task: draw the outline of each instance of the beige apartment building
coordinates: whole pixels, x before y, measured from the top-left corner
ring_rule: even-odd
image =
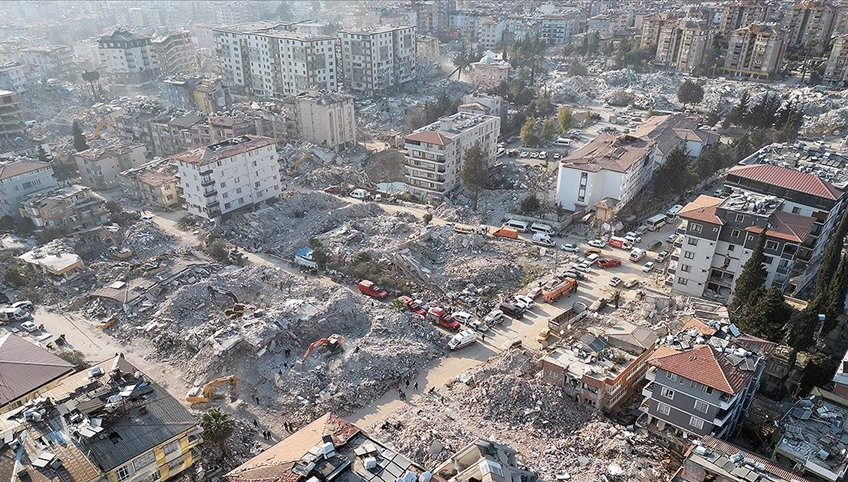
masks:
[[[769,78],[776,74],[781,65],[787,46],[787,36],[785,32],[773,24],[752,24],[752,25],[735,30],[729,40],[729,45],[725,59],[724,71],[731,75],[758,78]]]
[[[848,81],[848,34],[842,34],[834,38],[833,46],[831,52],[824,75],[824,81],[829,84],[835,86],[845,86],[846,81]]]
[[[154,37],[151,41],[153,57],[161,75],[192,74],[199,71],[199,63],[196,49],[191,37],[191,33],[187,31],[176,31],[166,35]]]
[[[146,162],[145,145],[133,144],[122,141],[115,141],[108,144],[75,153],[74,156],[83,185],[99,190],[104,190],[119,187],[119,173],[128,169],[140,166]]]
[[[680,71],[690,73],[703,66],[705,55],[712,42],[713,36],[709,22],[692,19],[677,19],[667,21],[660,27],[658,37],[657,50],[655,58],[657,62]]]
[[[179,193],[180,183],[177,166],[166,159],[156,159],[137,168],[130,169],[120,173],[120,182],[123,189],[130,197],[141,200],[159,208],[168,208],[179,205],[181,199]]]
[[[810,40],[815,42],[811,54],[821,55],[825,50],[832,35],[838,10],[832,3],[824,1],[804,1],[787,9],[784,18],[783,24],[788,32],[788,47],[805,47]]]
[[[340,31],[343,64],[346,86],[356,95],[372,96],[382,94],[399,88],[416,79],[417,57],[416,26],[378,26],[365,28],[344,30]]]
[[[294,136],[311,142],[323,147],[334,149],[349,147],[356,143],[356,128],[354,114],[354,104],[352,96],[336,93],[312,91],[291,97],[286,100],[292,122],[292,127],[288,132],[293,132]]]

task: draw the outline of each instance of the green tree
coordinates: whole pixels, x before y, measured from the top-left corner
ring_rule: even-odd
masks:
[[[526,214],[535,213],[541,210],[541,204],[535,192],[531,192],[525,196],[521,203],[521,211]]]
[[[236,427],[236,423],[230,415],[221,411],[218,407],[212,407],[201,418],[200,424],[203,429],[203,439],[218,446],[221,450],[225,452],[226,442],[232,435]]]
[[[799,351],[807,350],[814,343],[819,321],[818,316],[820,312],[819,305],[815,304],[813,299],[799,314],[796,318],[792,321],[787,342],[790,346]]]
[[[522,141],[525,146],[530,147],[537,147],[539,143],[539,138],[536,132],[536,118],[529,117],[522,126],[520,132],[520,136]]]
[[[841,261],[841,255],[844,244],[844,239],[848,233],[848,210],[846,210],[841,219],[839,224],[827,244],[822,257],[816,281],[815,292],[812,299],[823,309],[825,307],[830,283],[834,278],[837,270]]]
[[[690,175],[687,164],[688,160],[685,151],[679,147],[674,149],[667,155],[664,163],[655,175],[655,188],[657,193],[662,195],[679,194],[683,193],[688,186],[690,179]]]
[[[225,241],[213,235],[208,235],[206,241],[203,251],[213,259],[221,263],[229,263],[229,253]]]
[[[845,312],[845,300],[848,293],[848,254],[842,256],[839,264],[832,278],[829,282],[828,289],[825,300],[824,313],[826,317],[822,329],[822,334],[827,334],[836,326],[839,316]]]
[[[74,365],[74,369],[77,373],[90,367],[90,365],[86,360],[84,354],[77,350],[71,350],[69,351],[64,351],[60,352],[57,356],[63,360]]]
[[[678,99],[684,106],[692,104],[698,104],[703,100],[704,92],[702,87],[698,84],[689,80],[685,80],[678,89],[677,95]]]
[[[557,126],[553,118],[548,118],[543,122],[541,131],[541,135],[545,140],[549,142],[555,140],[557,136]]]
[[[766,228],[763,227],[758,238],[750,257],[742,267],[742,271],[736,281],[733,296],[733,300],[728,309],[732,314],[737,314],[737,317],[744,316],[744,312],[738,313],[745,307],[750,307],[752,300],[752,295],[759,289],[764,287],[767,276],[767,272],[763,264],[765,260]]]
[[[801,393],[806,393],[812,388],[817,386],[821,387],[831,382],[837,367],[837,362],[832,356],[822,353],[813,353],[805,369],[800,382],[802,391]]]
[[[43,146],[39,145],[37,151],[37,157],[39,161],[45,162],[49,162],[50,160],[46,151],[43,147]]]
[[[78,121],[74,119],[72,126],[73,145],[76,152],[84,151],[89,149],[86,139],[82,131],[82,129]]]
[[[488,179],[488,161],[486,153],[479,141],[465,151],[463,158],[463,162],[460,173],[460,179],[464,185],[474,193],[473,198],[473,211],[477,210],[479,195],[480,191],[484,188]]]
[[[750,95],[747,90],[742,93],[736,106],[731,109],[726,118],[726,125],[744,125],[749,111]]]
[[[312,258],[319,267],[323,269],[326,265],[328,260],[328,256],[326,251],[323,245],[320,240],[312,236],[309,240],[309,246],[313,250],[312,254]]]
[[[14,263],[9,263],[3,270],[3,278],[6,283],[14,287],[22,287],[26,285],[26,276],[24,275],[22,267],[18,264]]]
[[[760,287],[749,296],[749,305],[738,321],[740,328],[746,333],[778,343],[782,342],[786,327],[792,315],[792,310],[786,302],[783,293],[777,288],[773,287],[767,290]]]
[[[434,216],[430,213],[425,213],[422,218],[425,225],[427,225],[432,221],[433,217]]]
[[[560,132],[564,133],[568,131],[573,128],[574,124],[573,115],[573,111],[568,107],[563,106],[559,109],[557,113],[557,117],[558,125]]]
[[[0,218],[0,232],[4,232],[7,233],[15,231],[16,226],[16,222],[14,218],[10,215],[5,215]]]
[[[278,19],[284,21],[290,21],[296,19],[290,2],[286,1],[281,1],[278,5],[276,9],[276,14]]]

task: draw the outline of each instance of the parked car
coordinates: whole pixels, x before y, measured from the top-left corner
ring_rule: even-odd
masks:
[[[587,244],[590,246],[597,248],[602,248],[607,245],[604,241],[597,239],[592,239],[594,240],[590,240]]]
[[[600,258],[599,254],[594,253],[587,256],[585,261],[591,264],[598,260]]]
[[[639,284],[639,280],[635,278],[631,278],[624,283],[624,287],[627,288],[632,288],[638,285]]]
[[[545,247],[555,247],[556,243],[552,240],[548,238],[538,238],[540,239],[535,239],[533,240],[533,244]]]
[[[32,302],[30,301],[18,301],[11,304],[9,308],[19,308],[30,312],[34,311],[34,306]]]
[[[469,325],[470,322],[474,320],[474,316],[467,312],[459,311],[460,312],[453,313],[452,316],[455,320],[462,324]]]
[[[642,271],[646,273],[647,273],[651,272],[654,268],[655,267],[655,263],[653,262],[648,262],[642,267]]]
[[[559,245],[561,246],[559,247],[564,251],[568,252],[575,253],[579,252],[579,247],[574,244],[567,243]]]
[[[583,262],[573,267],[577,270],[585,273],[590,271],[590,268],[591,264],[587,262]]]
[[[635,243],[639,243],[643,240],[642,239],[641,235],[634,232],[630,231],[625,234],[625,238],[629,237],[633,239]]]
[[[617,267],[621,266],[621,260],[613,258],[601,258],[597,260],[597,264],[599,268],[604,268]]]
[[[593,254],[599,255],[603,252],[598,248],[597,248],[591,247],[593,248],[588,248],[582,252],[585,256],[589,256]]]
[[[560,277],[561,279],[568,278],[572,278],[574,279],[581,280],[585,279],[585,275],[577,270],[571,269],[563,273]]]
[[[622,283],[622,279],[620,277],[616,276],[615,276],[611,278],[609,282],[609,285],[615,287]]]
[[[518,306],[523,308],[525,311],[530,310],[535,307],[535,303],[533,299],[528,296],[522,295],[515,295],[515,301]]]
[[[669,256],[670,254],[668,251],[664,250],[658,253],[656,257],[656,261],[661,263],[665,261]]]
[[[501,310],[496,309],[491,311],[483,317],[483,322],[489,325],[493,325],[502,323],[504,314]]]
[[[678,235],[677,233],[673,233],[669,235],[668,235],[665,241],[671,244],[675,243],[677,240]]]

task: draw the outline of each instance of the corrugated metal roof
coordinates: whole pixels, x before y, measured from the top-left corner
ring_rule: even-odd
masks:
[[[757,165],[735,166],[728,171],[728,175],[735,175],[743,178],[757,181],[795,191],[810,194],[827,199],[836,200],[842,196],[843,192],[828,182],[823,180],[814,174],[802,172],[797,170],[769,164],[755,164]]]
[[[63,360],[57,356],[13,334],[8,334],[0,338],[0,405],[4,405],[44,385],[73,371],[73,365]]]

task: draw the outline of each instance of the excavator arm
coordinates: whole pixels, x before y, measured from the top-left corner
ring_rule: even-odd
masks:
[[[236,376],[230,375],[214,379],[203,386],[202,390],[196,387],[190,391],[186,398],[188,402],[195,403],[202,403],[210,401],[214,398],[214,389],[218,386],[229,383],[230,387],[230,397],[233,402],[236,398],[236,388],[238,380]]]
[[[304,362],[310,355],[315,348],[325,345],[329,344],[329,338],[323,338],[311,343],[302,359]]]

